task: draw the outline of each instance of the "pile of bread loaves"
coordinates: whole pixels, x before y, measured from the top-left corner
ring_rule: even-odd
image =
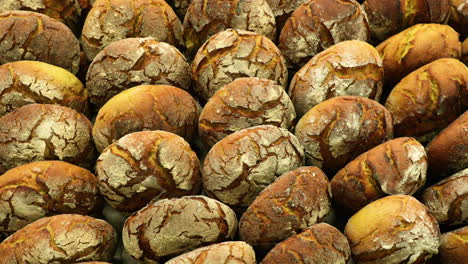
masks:
[[[0,264],[163,264],[353,264],[468,264],[468,0],[167,0],[19,0],[0,0]]]

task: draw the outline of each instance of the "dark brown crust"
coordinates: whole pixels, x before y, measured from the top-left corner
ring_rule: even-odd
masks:
[[[468,226],[442,234],[440,238],[440,245],[439,249],[440,253],[440,257],[443,264],[465,264],[468,258]]]
[[[464,0],[450,0],[451,6],[451,14],[449,22],[449,25],[453,27],[461,36],[461,40],[468,37],[468,28],[465,26],[468,25],[468,3]]]
[[[95,152],[92,140],[92,126],[90,121],[83,115],[69,108],[57,105],[37,104],[30,104],[22,107],[0,118],[0,174],[10,169],[29,162],[45,160],[62,160],[86,168],[90,168],[95,159],[94,154]]]
[[[276,245],[265,257],[260,264],[283,264],[306,263],[348,263],[351,258],[351,253],[349,244],[345,236],[337,229],[325,223],[313,225],[302,233],[295,235]]]
[[[0,64],[22,60],[35,60],[44,62],[61,67],[75,74],[78,72],[80,57],[80,49],[79,42],[68,27],[56,20],[42,14],[28,11],[7,11],[0,14]]]

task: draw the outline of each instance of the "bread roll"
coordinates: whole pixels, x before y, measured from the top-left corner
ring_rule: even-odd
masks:
[[[196,101],[184,90],[168,85],[142,85],[124,91],[115,96],[104,105],[99,111],[96,118],[93,129],[93,135],[94,141],[99,152],[101,152],[109,145],[123,136],[130,133],[145,130],[162,130],[177,134],[188,140],[192,139],[196,132],[198,116],[198,106]]]
[[[325,217],[329,214],[331,207],[331,195],[329,183],[327,177],[321,170],[316,167],[301,167],[284,174],[263,190],[256,198],[241,217],[239,225],[239,230],[240,238],[252,245],[256,246],[271,247],[293,235],[300,233],[316,223],[324,221]]]
[[[6,11],[0,14],[0,65],[5,63],[23,60],[32,60],[45,62],[65,69],[74,74],[78,72],[80,57],[79,58],[80,48],[79,42],[70,29],[60,22],[48,16],[42,14],[29,11]]]
[[[416,139],[404,137],[394,139],[381,144],[360,155],[355,159],[349,163],[332,178],[331,183],[334,201],[353,211],[357,211],[369,203],[386,195],[403,194],[412,195],[425,184],[428,165],[427,157],[423,146]]]
[[[182,47],[183,43],[182,30],[182,24],[170,6],[163,0],[97,0],[93,5],[86,19],[83,27],[81,39],[87,58],[91,61],[104,47],[117,40],[133,37],[154,37],[157,41],[166,42],[177,47]]]
[[[237,221],[235,213],[227,206],[218,201],[202,196],[185,196],[181,198],[165,199],[150,203],[145,207],[128,217],[123,228],[123,243],[126,249],[131,256],[146,263],[161,263],[170,258],[193,249],[226,240],[232,240],[235,234],[237,225]]]
[[[468,68],[462,63],[455,59],[446,58],[437,60],[426,65],[414,71],[400,81],[391,92],[387,99],[385,106],[392,115],[394,127],[395,136],[409,136],[418,137],[421,142],[427,142],[436,133],[444,128],[465,111],[468,109]]]
[[[60,263],[72,263],[76,261],[98,260],[109,261],[113,255],[116,245],[116,233],[112,226],[102,220],[86,216],[70,214],[64,214],[40,219],[26,226],[0,243],[0,254],[2,257],[2,263],[7,264],[21,264],[32,263],[37,264]]]
[[[324,223],[320,223],[312,226],[308,229],[301,233],[293,236],[278,244],[270,251],[260,263],[263,264],[284,264],[309,263],[345,264],[351,262],[351,255],[349,243],[344,235],[334,227]]]
[[[174,47],[166,43],[157,41],[152,38],[129,38],[116,41],[103,49],[94,59],[91,64],[87,73],[86,82],[87,88],[90,92],[90,102],[99,107],[100,107],[119,92],[138,85],[151,84],[163,84],[170,85],[187,90],[190,88],[191,77],[190,66],[183,55]]]
[[[451,8],[451,14],[450,18],[449,23],[458,33],[460,33],[462,39],[468,37],[468,30],[466,26],[468,23],[468,2],[465,0],[450,0]]]
[[[86,114],[88,109],[88,93],[81,82],[71,73],[59,67],[49,64],[37,61],[16,61],[18,62],[7,63],[0,66],[0,116],[8,113],[22,106],[35,103],[50,104],[58,104],[69,107],[75,110]]]
[[[440,238],[440,246],[439,248],[441,261],[445,264],[466,264],[468,257],[468,244],[467,240],[468,232],[468,226],[442,234]]]
[[[310,110],[314,106],[328,99],[339,96],[352,95],[370,98],[378,101],[382,92],[384,74],[382,61],[378,52],[373,46],[361,41],[343,41],[321,52],[315,56],[303,67],[295,74],[289,87],[289,93],[299,116],[302,116]]]
[[[85,116],[69,108],[57,105],[35,104],[31,104],[22,107],[0,118],[0,173],[4,173],[8,170],[21,165],[35,161],[50,160],[62,160],[89,169],[94,161],[94,148],[91,135],[92,128],[91,123]]]
[[[461,54],[461,44],[458,39],[459,37],[457,32],[447,25],[431,24],[417,24],[389,38],[376,47],[383,59],[385,77],[385,82],[390,86],[399,82],[403,77],[422,66],[440,58],[459,58]]]
[[[353,96],[340,96],[325,101],[310,109],[299,121],[295,130],[295,134],[305,149],[307,165],[317,166],[330,175],[335,173],[362,153],[392,138],[393,134],[392,118],[389,112],[381,105],[377,102],[363,97]]]
[[[287,129],[291,127],[296,115],[294,107],[289,97],[283,87],[270,80],[252,77],[250,78],[238,78],[217,91],[210,99],[203,109],[200,115],[198,128],[200,138],[209,146],[213,146],[214,144],[228,135],[242,129],[258,125],[264,125],[268,124],[273,125]]]
[[[271,8],[276,19],[276,23],[278,31],[279,32],[280,32],[285,22],[296,9],[297,8],[303,3],[308,2],[305,0],[290,0],[286,1],[278,0],[266,0],[269,5]]]
[[[271,183],[278,177],[284,173],[302,166],[304,161],[304,155],[303,148],[295,136],[285,129],[270,125],[263,125],[240,130],[226,137],[213,146],[205,158],[202,170],[202,176],[205,193],[221,201],[226,204],[236,207],[248,207],[262,190]]]
[[[335,44],[347,40],[355,40],[368,41],[370,37],[370,33],[367,18],[359,3],[354,0],[312,0],[306,2],[297,8],[291,16],[286,22],[281,32],[279,40],[279,48],[292,68],[300,68],[310,60],[313,56]]]
[[[225,242],[197,249],[174,258],[164,264],[199,264],[222,263],[229,263],[256,264],[255,253],[252,247],[248,244],[239,240],[234,242]]]
[[[201,47],[197,53],[192,64],[192,78],[194,82],[194,89],[201,98],[207,100],[218,90],[229,83],[240,77],[255,77],[273,80],[284,87],[287,85],[287,69],[285,61],[280,52],[271,40],[259,34],[241,30],[229,29],[218,33],[207,40]]]
[[[183,25],[184,29],[184,38],[187,49],[187,53],[191,58],[195,55],[197,51],[204,42],[217,33],[229,28],[246,30],[263,35],[274,41],[276,36],[276,25],[274,15],[268,3],[264,0],[240,0],[236,1],[228,0],[209,1],[199,0],[193,0],[190,5],[186,13]]]

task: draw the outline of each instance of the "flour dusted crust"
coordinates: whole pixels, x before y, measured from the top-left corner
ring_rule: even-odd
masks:
[[[159,42],[152,38],[126,38],[128,39],[118,40],[105,47],[94,59],[89,67],[86,79],[86,86],[90,93],[90,99],[91,103],[99,107],[123,90],[139,85],[152,84],[162,84],[171,85],[189,91],[191,80],[190,66],[183,55],[173,46],[163,42]]]
[[[269,5],[271,8],[276,19],[277,28],[279,33],[285,22],[296,9],[297,8],[303,3],[307,2],[307,0],[290,0],[286,1],[280,0],[266,0]]]
[[[443,234],[442,234],[440,238],[440,245],[439,249],[441,262],[445,264],[464,264],[468,258],[468,245],[467,241],[468,231],[468,226],[466,226]]]

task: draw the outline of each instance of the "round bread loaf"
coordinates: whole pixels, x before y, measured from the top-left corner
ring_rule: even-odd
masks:
[[[310,109],[299,121],[295,130],[295,134],[305,149],[307,164],[321,168],[326,173],[332,175],[358,156],[368,150],[392,138],[393,134],[392,118],[389,112],[381,105],[377,102],[363,97],[353,96],[340,96],[325,101]]]
[[[3,263],[7,264],[14,263],[31,263],[38,264],[61,263],[73,263],[77,261],[97,260],[101,260],[105,261],[110,260],[113,255],[116,245],[116,233],[112,226],[105,221],[87,216],[68,214],[54,216],[43,218],[28,225],[9,237],[0,244],[0,253]]]
[[[35,103],[50,104],[58,104],[69,107],[75,110],[86,114],[88,109],[88,93],[81,82],[71,73],[59,67],[49,64],[37,61],[16,61],[18,62],[7,63],[0,66],[0,116],[8,113],[22,106]]]
[[[468,226],[442,234],[440,238],[440,245],[439,250],[442,263],[447,264],[466,264],[468,259],[468,244],[467,240],[468,234]]]
[[[427,147],[427,153],[430,166],[429,167],[429,173],[432,178],[442,178],[457,172],[466,168],[468,168],[468,110],[458,118],[454,121],[430,142]]]
[[[225,242],[208,246],[194,250],[190,252],[181,255],[172,259],[164,264],[196,264],[223,263],[256,264],[255,255],[253,248],[248,244],[239,240],[234,242]]]
[[[104,105],[99,111],[96,118],[93,129],[93,137],[98,151],[101,152],[109,145],[123,136],[130,133],[145,130],[162,130],[177,134],[189,141],[196,133],[199,107],[197,103],[186,91],[172,86],[164,85],[142,85],[124,91],[115,96]]]
[[[438,253],[439,239],[440,232],[437,222],[431,214],[427,211],[426,207],[412,196],[404,195],[395,195],[382,198],[367,205],[350,218],[345,228],[345,234],[350,242],[353,258],[356,263],[361,264],[381,263],[392,264],[404,263],[413,264],[425,263],[425,261]]]
[[[386,195],[403,194],[412,195],[425,184],[428,165],[427,157],[423,146],[416,139],[404,137],[391,140],[381,144],[360,155],[355,159],[349,163],[332,178],[331,183],[334,201],[353,211],[357,211],[369,203]]]
[[[426,142],[468,109],[468,68],[462,63],[455,59],[446,58],[437,60],[426,65],[414,71],[400,81],[391,92],[387,99],[385,106],[392,115],[394,127],[395,136],[411,136],[418,137],[419,141]]]
[[[450,0],[451,6],[451,13],[449,23],[450,27],[451,26],[459,33],[460,33],[462,39],[468,37],[468,30],[466,26],[468,23],[468,2],[465,0]]]
[[[258,125],[273,125],[287,129],[291,127],[296,115],[294,107],[289,97],[283,87],[270,80],[251,77],[249,78],[239,78],[228,84],[216,92],[207,103],[200,114],[198,129],[200,138],[209,146],[211,146],[228,135],[242,129]]]
[[[89,214],[95,212],[101,201],[98,195],[98,184],[97,179],[92,173],[87,170],[62,161],[40,161],[19,166],[12,169],[0,176],[0,231],[9,233],[14,232],[31,223],[47,215],[56,214]]]
[[[33,60],[45,62],[65,69],[74,74],[78,72],[80,57],[80,47],[79,42],[68,27],[54,19],[42,14],[29,11],[6,11],[0,14],[0,65],[5,63],[23,60]]]
[[[107,46],[95,57],[88,70],[86,80],[86,86],[90,93],[90,102],[99,107],[100,107],[119,92],[138,85],[151,84],[161,84],[172,85],[187,90],[190,88],[191,77],[190,66],[183,55],[174,47],[166,43],[157,41],[152,38],[130,38],[116,41]]]
[[[291,68],[300,68],[310,60],[313,56],[335,44],[347,40],[355,40],[368,41],[370,37],[370,33],[367,18],[359,3],[354,0],[310,0],[298,7],[286,22],[281,32],[279,40],[279,48],[289,64]]]
[[[263,264],[284,264],[309,263],[345,264],[351,262],[351,255],[349,243],[344,235],[334,227],[324,223],[313,225],[302,233],[295,235],[276,245],[265,257],[260,263]]]
[[[280,52],[273,42],[266,37],[256,33],[240,30],[228,29],[213,36],[204,43],[198,51],[192,64],[192,78],[194,82],[194,89],[202,99],[207,100],[218,90],[237,78],[244,77],[257,77],[272,80],[286,88],[288,75],[287,69],[285,61]]]
[[[237,219],[233,210],[220,202],[210,198],[202,196],[185,196],[180,198],[165,199],[150,203],[145,207],[128,217],[123,228],[123,243],[126,249],[131,256],[146,263],[159,263],[182,253],[187,252],[200,247],[226,240],[232,240],[236,232],[237,224]]]
[[[289,93],[299,116],[302,116],[310,110],[314,106],[330,98],[349,95],[366,97],[378,101],[382,92],[384,74],[382,61],[378,52],[373,46],[361,41],[345,41],[335,45],[316,55],[303,67],[295,74],[290,84]]]
[[[304,161],[304,155],[303,148],[295,136],[285,129],[270,125],[262,125],[241,130],[226,137],[214,145],[208,153],[204,161],[202,171],[202,175],[204,190],[209,196],[214,197],[222,202],[235,207],[248,207],[260,192],[282,174],[302,166]]]
[[[133,37],[154,37],[157,41],[166,42],[177,47],[182,47],[183,43],[182,30],[182,24],[170,6],[163,0],[97,0],[93,5],[85,21],[83,28],[81,37],[83,48],[87,57],[90,61],[106,46],[115,41],[122,39]]]
[[[239,225],[239,230],[240,238],[252,245],[257,246],[271,247],[293,235],[300,233],[309,227],[319,222],[322,222],[329,213],[331,208],[331,195],[329,183],[326,175],[318,167],[301,167],[284,174],[263,190],[255,199],[242,216]]]
[[[184,139],[174,134],[163,131],[142,131],[126,135],[106,148],[99,157],[96,166],[96,171],[98,178],[100,191],[109,204],[120,211],[131,212],[138,210],[152,200],[176,197],[199,193],[201,180],[200,171],[200,163],[195,153]]]
[[[0,174],[17,166],[35,161],[50,160],[61,160],[72,163],[89,169],[94,161],[94,148],[92,140],[92,126],[90,121],[83,115],[69,108],[57,105],[35,104],[31,104],[22,107],[0,118]]]
[[[382,57],[385,75],[385,82],[389,87],[399,82],[403,77],[422,66],[440,58],[459,58],[461,54],[461,42],[460,44],[458,33],[449,26],[436,24],[417,24],[389,38],[376,47]]]
[[[468,168],[467,168],[459,172],[424,190],[421,196],[421,201],[425,204],[429,211],[437,220],[439,224],[456,225],[464,225],[468,224]]]
[[[307,0],[290,0],[286,1],[278,0],[266,0],[272,10],[274,15],[276,19],[276,23],[278,31],[279,33],[285,22],[290,16],[302,3],[307,2]]]

